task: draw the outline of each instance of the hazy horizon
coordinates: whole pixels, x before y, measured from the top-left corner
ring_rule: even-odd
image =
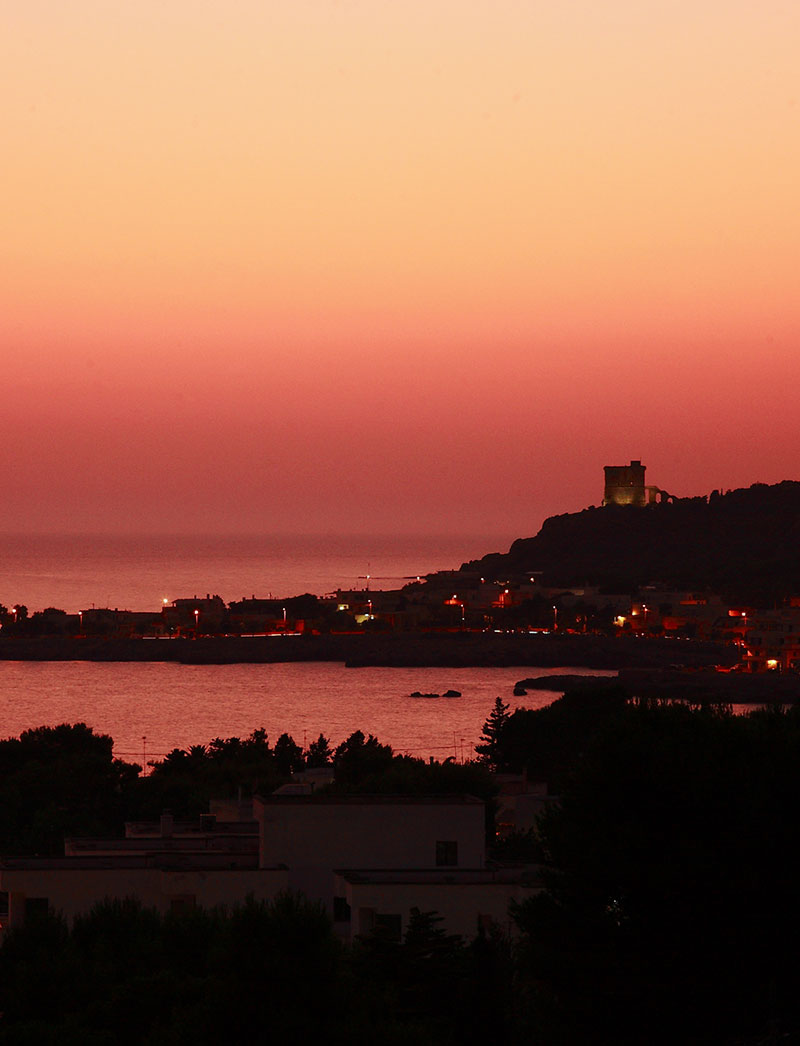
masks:
[[[31,612],[51,605],[74,613],[95,605],[147,611],[160,610],[163,602],[207,592],[220,594],[226,601],[252,596],[286,598],[308,592],[319,595],[338,589],[395,589],[415,577],[441,570],[457,569],[465,562],[495,551],[506,551],[510,544],[476,536],[446,535],[442,536],[274,535],[84,535],[0,534],[0,605],[25,604]]]
[[[223,539],[280,540],[297,538],[342,541],[352,538],[363,542],[372,539],[383,541],[412,541],[416,539],[474,542],[480,541],[510,544],[518,539],[536,536],[547,519],[553,516],[578,512],[602,505],[602,496],[570,508],[557,508],[550,514],[522,525],[522,530],[515,532],[507,524],[502,528],[472,526],[468,529],[424,529],[405,526],[364,529],[352,526],[335,529],[325,525],[288,527],[284,524],[275,528],[249,526],[221,529],[209,527],[201,529],[150,526],[134,529],[122,522],[116,527],[93,527],[88,524],[78,529],[71,525],[59,529],[42,523],[22,529],[10,526],[0,527],[0,539],[32,537],[67,539],[94,539],[166,540],[189,539],[201,541]],[[684,491],[676,497],[706,497],[716,491],[726,492],[766,483],[762,478],[756,478],[741,484],[719,484],[704,490]],[[784,476],[769,483],[800,482],[791,476]]]

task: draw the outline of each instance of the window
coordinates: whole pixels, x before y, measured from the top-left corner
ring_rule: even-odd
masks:
[[[457,841],[436,841],[436,863],[437,867],[448,867],[457,866],[458,862],[458,846]]]
[[[498,925],[495,919],[492,915],[483,913],[478,913],[478,926],[480,930],[486,933],[491,933]]]
[[[358,918],[359,919],[358,926],[360,934],[367,935],[373,931],[375,923],[375,908],[363,907],[359,909]]]
[[[333,917],[335,922],[351,922],[351,908],[345,897],[338,896],[334,896],[333,901]]]
[[[361,936],[374,935],[382,940],[399,943],[401,939],[402,927],[401,914],[378,913],[374,908],[363,907],[358,910],[358,929]]]

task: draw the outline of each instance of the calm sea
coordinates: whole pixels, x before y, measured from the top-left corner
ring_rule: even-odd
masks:
[[[357,728],[404,752],[420,756],[469,758],[497,695],[512,706],[539,707],[554,700],[554,692],[533,690],[524,698],[513,698],[513,684],[525,675],[560,673],[566,669],[492,668],[458,669],[347,668],[333,663],[197,666],[158,663],[0,662],[0,736],[9,737],[35,726],[82,721],[115,739],[115,754],[129,760],[156,759],[175,747],[184,748],[220,737],[245,736],[262,726],[274,741],[285,730],[301,745],[323,733],[336,745]],[[487,538],[200,537],[126,538],[7,536],[0,539],[0,603],[24,603],[32,611],[52,605],[73,612],[95,605],[141,610],[156,610],[164,599],[218,592],[226,601],[252,595],[322,594],[337,587],[397,588],[404,579],[438,569],[458,567],[465,560],[508,548],[509,541]],[[411,692],[442,693],[448,689],[461,691],[461,698],[412,699]]]
[[[141,761],[145,746],[148,758],[161,756],[174,747],[184,748],[220,737],[245,736],[262,726],[273,741],[285,730],[300,744],[316,739],[321,731],[336,745],[356,729],[373,734],[399,751],[425,757],[469,759],[497,695],[512,706],[542,707],[557,696],[550,691],[532,691],[524,698],[513,698],[513,683],[527,675],[560,673],[566,669],[492,668],[346,668],[340,663],[305,663],[192,666],[166,663],[0,662],[0,692],[4,711],[0,736],[15,736],[30,726],[82,721],[115,738],[115,753],[125,759]],[[459,698],[411,698],[412,691],[441,694],[450,688],[462,692]],[[587,670],[567,669],[578,674]]]
[[[24,604],[32,611],[54,606],[72,613],[94,606],[144,611],[159,610],[163,600],[217,593],[227,602],[255,595],[281,598],[309,592],[320,596],[337,588],[399,588],[407,579],[441,569],[457,568],[465,561],[495,551],[506,551],[512,539],[486,536],[400,536],[396,537],[332,536],[167,536],[163,537],[0,535],[0,604]]]

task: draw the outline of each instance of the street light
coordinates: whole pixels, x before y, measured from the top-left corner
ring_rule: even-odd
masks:
[[[456,605],[460,607],[461,621],[461,629],[463,630],[465,626],[465,608],[463,600],[459,600],[457,593],[454,593],[452,597],[448,602],[452,605]]]
[[[557,631],[558,625],[558,607],[555,605],[551,605],[554,613],[554,622],[553,627],[554,631]]]
[[[200,612],[198,608],[193,611],[195,619],[195,638],[198,634],[198,629]]]

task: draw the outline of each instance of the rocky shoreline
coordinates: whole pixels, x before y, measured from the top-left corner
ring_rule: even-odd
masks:
[[[800,675],[771,673],[720,672],[712,670],[688,670],[635,668],[627,667],[620,670],[617,678],[567,675],[530,677],[520,680],[515,686],[515,696],[523,696],[528,690],[544,690],[561,692],[587,690],[611,683],[619,683],[634,697],[662,700],[680,700],[695,704],[745,704],[762,705],[773,704],[788,705],[800,700]]]

